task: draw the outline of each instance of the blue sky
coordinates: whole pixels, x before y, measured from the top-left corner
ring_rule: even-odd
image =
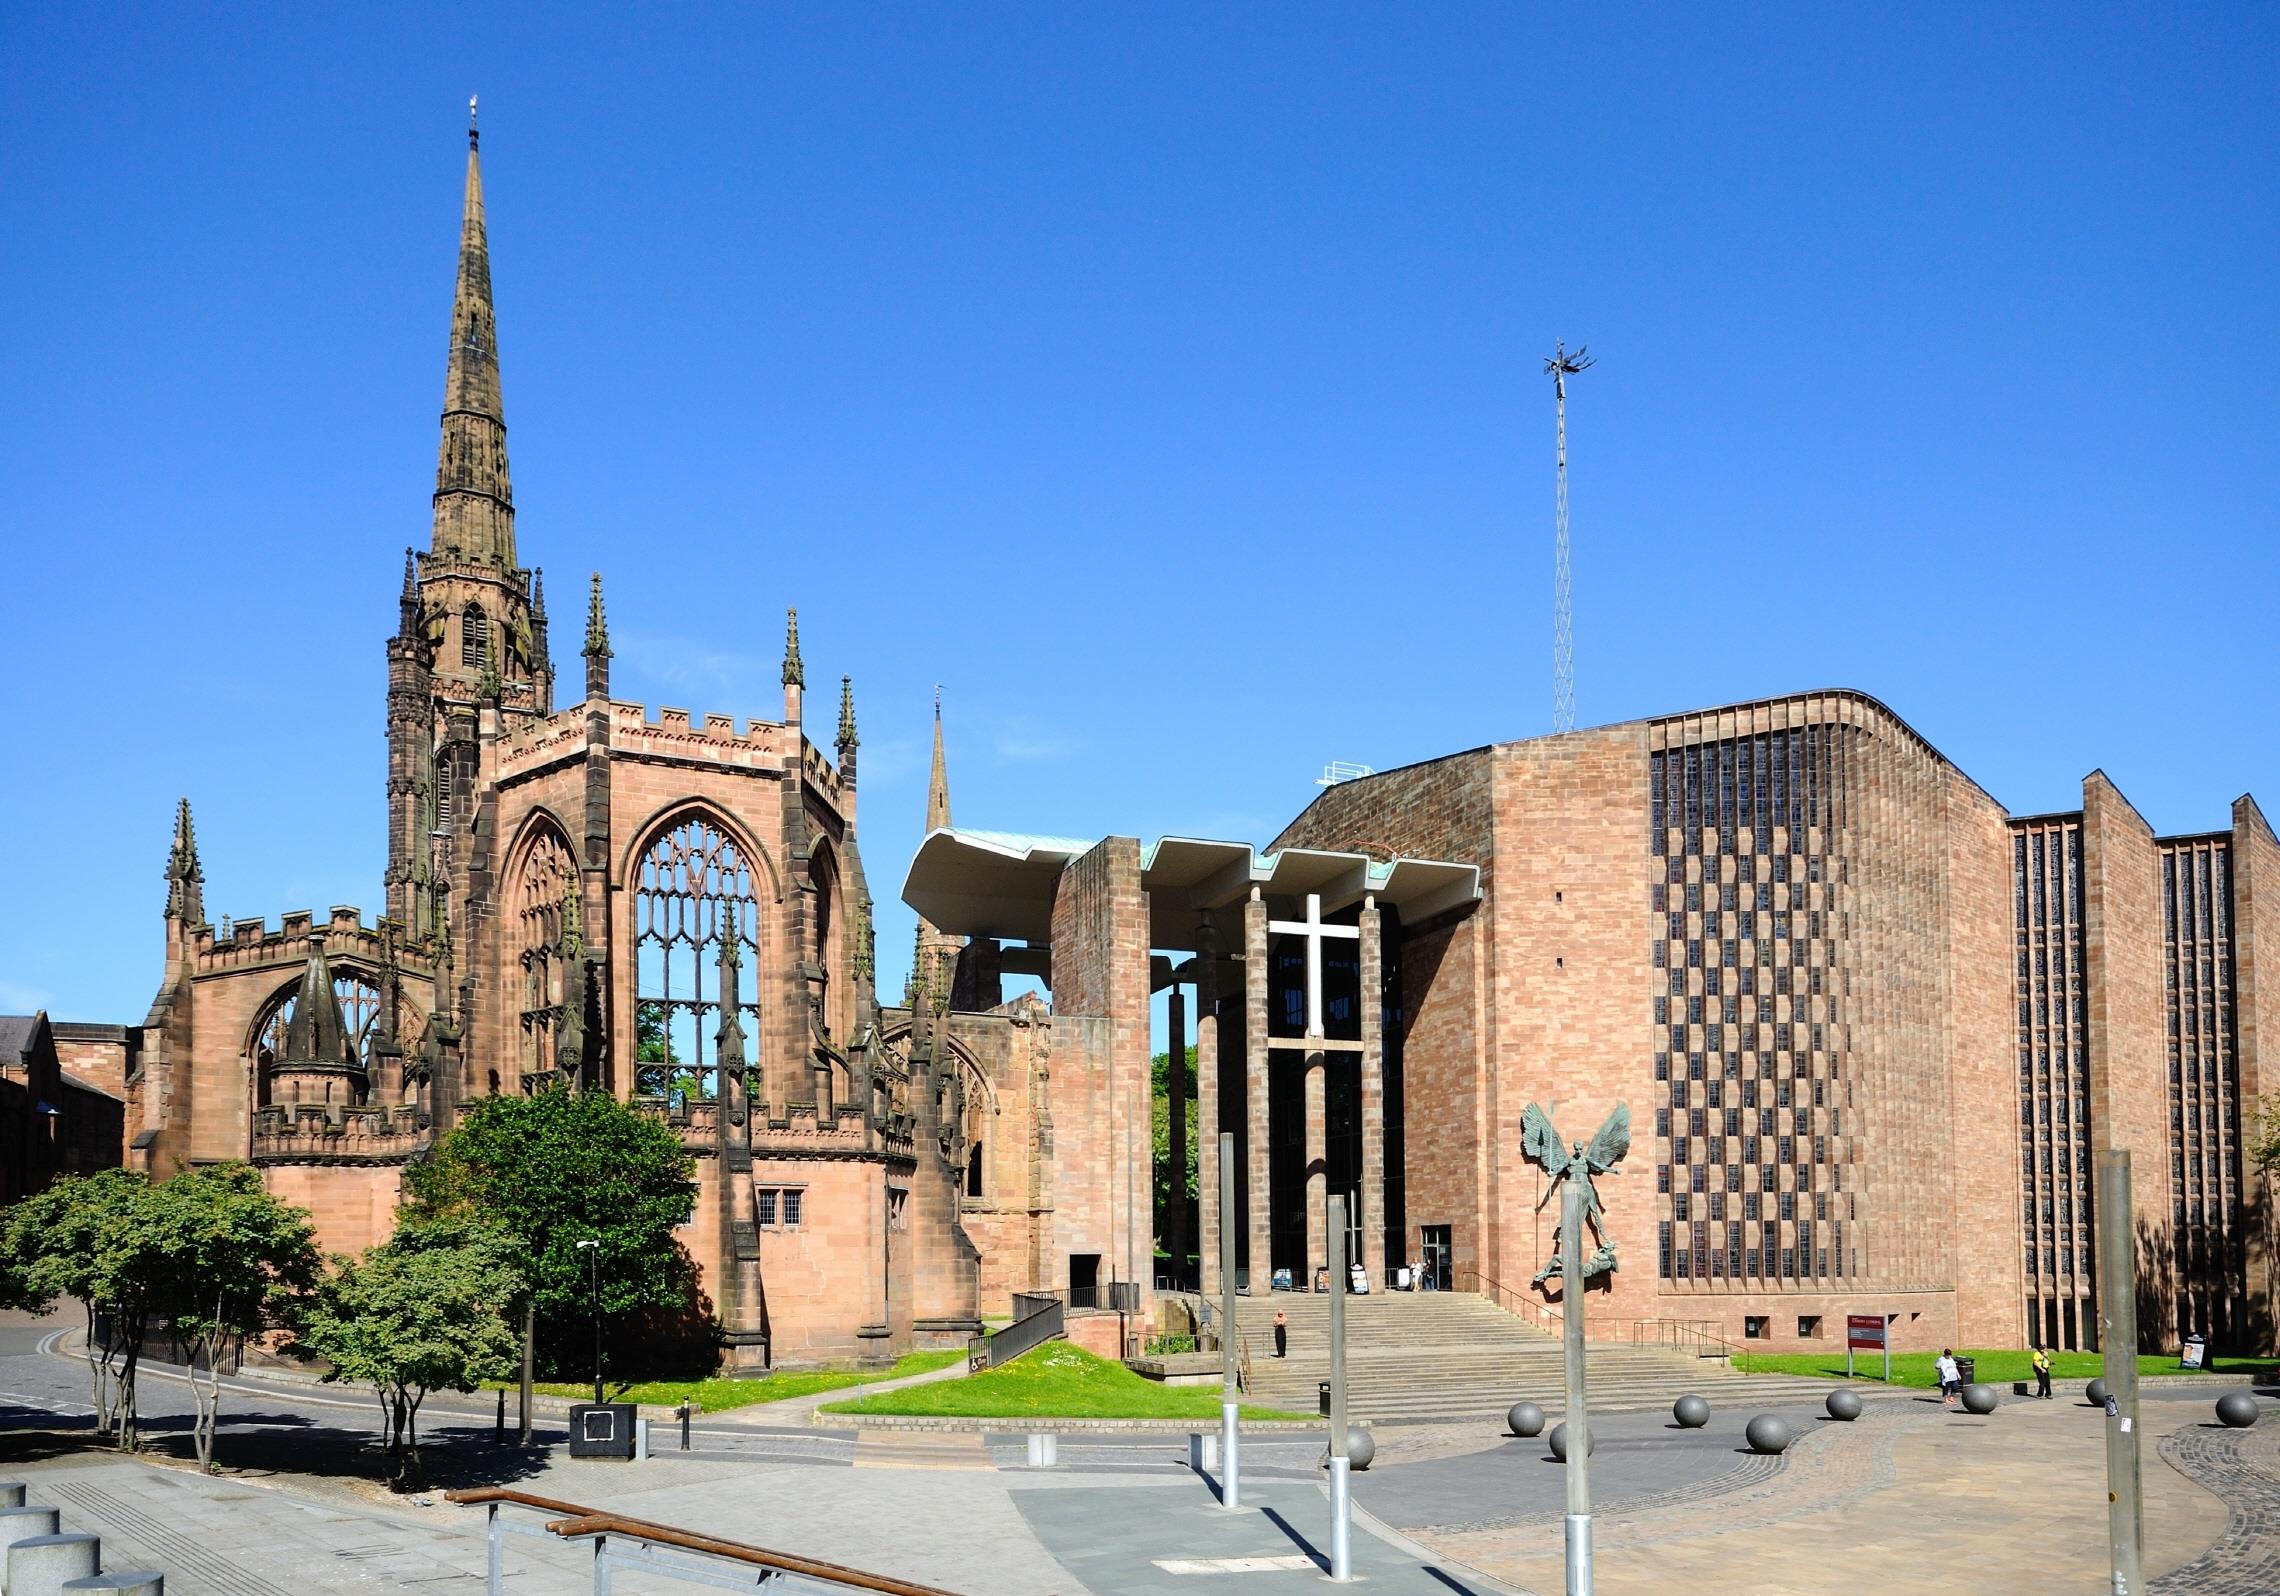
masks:
[[[2280,815],[2274,718],[2280,189],[2271,8],[2150,8],[1004,7],[617,9],[396,6],[339,11],[19,6],[0,16],[0,470],[11,601],[0,634],[0,1009],[137,1022],[159,976],[161,871],[174,798],[194,800],[214,916],[380,902],[383,652],[405,545],[426,538],[469,93],[478,91],[521,555],[549,572],[564,679],[584,572],[606,573],[619,696],[736,715],[775,715],[783,606],[798,604],[811,680],[855,674],[863,733],[863,844],[881,913],[882,987],[899,994],[910,921],[893,897],[921,824],[930,695],[943,684],[957,817],[1008,830],[1271,837],[1332,758],[1386,766],[1549,728],[1553,417],[1540,359],[1561,338],[1600,357],[1571,402],[1579,719],[1593,723],[1829,684],[1878,694],[2016,811],[2068,808],[2102,765],[2161,830],[2215,828],[2244,789]]]

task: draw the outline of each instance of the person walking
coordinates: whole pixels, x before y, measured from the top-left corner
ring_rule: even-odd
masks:
[[[1275,1347],[1273,1356],[1279,1360],[1287,1356],[1288,1321],[1286,1312],[1278,1308],[1273,1317],[1273,1331]]]
[[[1960,1396],[1961,1386],[1960,1371],[1951,1348],[1945,1348],[1935,1362],[1935,1366],[1942,1394],[1942,1407],[1953,1407]]]
[[[2041,1399],[2051,1399],[2053,1395],[2051,1381],[2051,1360],[2047,1349],[2038,1345],[2033,1350],[2032,1366],[2038,1385],[2036,1396]]]

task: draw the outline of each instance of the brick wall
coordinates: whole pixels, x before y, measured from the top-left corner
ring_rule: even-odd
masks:
[[[1947,783],[1947,858],[1949,919],[1944,1038],[1959,1145],[1969,1150],[1956,1171],[1954,1209],[1956,1326],[1958,1345],[2008,1347],[2019,1338],[2025,1297],[2021,1203],[2019,1108],[2010,827],[2000,805],[1952,770]]]
[[[2264,1106],[2280,1107],[2280,841],[2253,799],[2243,795],[2232,807],[2234,1014],[2243,1144],[2253,1140],[2257,1110]],[[2268,1349],[2275,1344],[2275,1326],[2280,1324],[2280,1205],[2276,1205],[2274,1180],[2244,1158],[2240,1178],[2249,1345]]]

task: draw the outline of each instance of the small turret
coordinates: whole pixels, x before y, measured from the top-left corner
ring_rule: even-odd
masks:
[[[337,1107],[363,1101],[367,1086],[362,1060],[347,1030],[325,952],[322,932],[309,937],[308,956],[280,1053],[270,1066],[272,1100],[288,1104],[314,1104]]]
[[[588,614],[583,652],[586,668],[586,695],[589,700],[606,699],[609,695],[609,662],[612,656],[604,611],[602,579],[598,571],[592,573]]]
[[[165,875],[167,886],[166,914],[169,920],[185,928],[204,923],[202,894],[203,876],[195,842],[191,810],[187,797],[180,799]]]
[[[788,608],[785,651],[781,671],[781,680],[785,693],[785,723],[798,726],[802,718],[804,690],[804,664],[801,657],[796,608]]]
[[[407,546],[405,557],[404,577],[399,600],[399,639],[408,643],[422,640],[421,601],[415,552]]]
[[[851,789],[857,784],[857,752],[859,744],[851,687],[851,676],[843,675],[839,720],[836,743],[839,765],[843,781]]]
[[[529,662],[533,682],[536,708],[540,714],[551,714],[553,707],[553,677],[542,569],[534,568],[531,574],[529,610],[530,639]]]

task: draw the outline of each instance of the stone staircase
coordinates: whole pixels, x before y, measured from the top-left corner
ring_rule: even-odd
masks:
[[[1564,1399],[1564,1354],[1558,1339],[1479,1296],[1456,1291],[1349,1296],[1346,1310],[1349,1411],[1356,1417],[1382,1423],[1471,1420],[1502,1425],[1507,1408],[1521,1399],[1537,1401],[1556,1422]],[[1832,1382],[1785,1376],[1739,1374],[1723,1360],[1663,1346],[1594,1343],[1587,1348],[1587,1388],[1593,1410],[1638,1411],[1667,1406],[1686,1392],[1699,1392],[1719,1408],[1748,1404],[1752,1409],[1822,1400]],[[1249,1347],[1252,1402],[1311,1414],[1318,1406],[1318,1383],[1328,1377],[1328,1297],[1279,1293],[1238,1300],[1238,1326]],[[1272,1317],[1280,1308],[1289,1318],[1289,1356],[1273,1359]]]

